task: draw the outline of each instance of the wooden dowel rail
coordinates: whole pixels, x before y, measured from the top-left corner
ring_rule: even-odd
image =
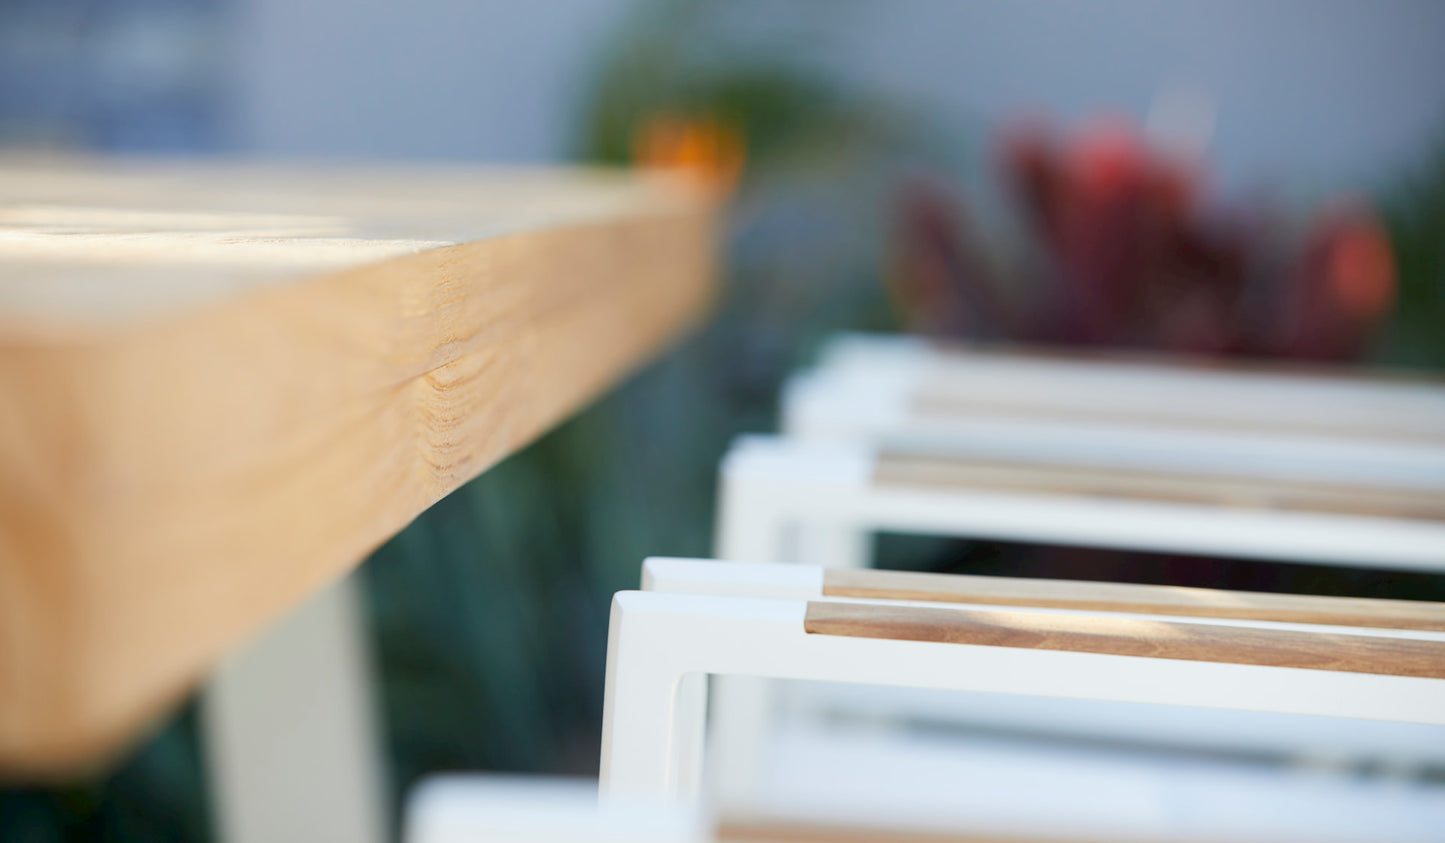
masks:
[[[823,596],[893,600],[945,602],[1038,608],[1263,621],[1445,632],[1445,604],[1421,601],[1263,593],[1168,586],[854,569],[827,569],[823,571]]]
[[[1400,676],[1445,679],[1445,642],[1172,622],[1080,614],[1053,614],[809,601],[803,627],[810,634],[1059,651]]]
[[[1445,491],[1430,488],[1412,489],[1330,483],[1311,483],[1193,473],[1061,465],[938,456],[921,456],[892,452],[879,454],[872,480],[881,487],[917,487],[1026,493],[1207,505],[1224,507],[1387,517],[1445,522]]]

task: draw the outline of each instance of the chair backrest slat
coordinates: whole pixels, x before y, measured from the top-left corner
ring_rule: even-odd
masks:
[[[803,628],[810,634],[1059,651],[1400,676],[1445,679],[1445,642],[1214,625],[1078,614],[1052,614],[819,601],[808,602]]]
[[[1445,631],[1445,604],[1431,602],[1230,591],[1212,589],[1065,580],[1035,579],[854,569],[824,569],[822,596],[959,603],[1108,612],[1397,629]]]

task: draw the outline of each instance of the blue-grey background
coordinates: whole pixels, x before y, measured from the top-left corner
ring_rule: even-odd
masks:
[[[575,154],[579,110],[588,94],[588,75],[638,5],[634,0],[550,0],[534,3],[462,0],[5,0],[0,13],[0,140],[127,148],[195,148],[292,155],[423,157],[516,162],[560,160]],[[1190,2],[1021,0],[1005,3],[928,0],[736,2],[736,17],[763,40],[787,40],[870,89],[925,106],[961,129],[984,127],[1021,106],[1034,106],[1070,119],[1106,107],[1142,116],[1159,90],[1179,84],[1209,92],[1219,112],[1213,154],[1225,182],[1238,186],[1262,179],[1338,188],[1381,177],[1421,148],[1445,108],[1445,6],[1429,0],[1302,0]]]

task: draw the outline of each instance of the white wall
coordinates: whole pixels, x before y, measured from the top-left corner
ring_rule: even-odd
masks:
[[[1212,153],[1226,182],[1234,186],[1284,174],[1290,182],[1327,187],[1361,183],[1390,173],[1402,159],[1415,155],[1430,135],[1445,136],[1445,3],[1416,0],[1228,0],[1074,2],[1031,0],[991,3],[898,1],[872,4],[849,23],[844,53],[858,76],[885,91],[913,95],[939,113],[952,114],[962,124],[990,123],[1022,106],[1039,106],[1070,120],[1109,107],[1142,117],[1156,93],[1165,86],[1183,85],[1207,91],[1217,110]]]
[[[569,149],[570,129],[588,70],[626,0],[544,0],[540,2],[481,0],[235,0],[230,36],[234,73],[234,144],[244,151],[311,156],[463,158],[502,161],[557,159]]]
[[[812,15],[822,56],[874,90],[916,101],[963,130],[984,126],[1024,105],[1040,106],[1068,118],[1111,107],[1141,116],[1162,86],[1181,83],[1206,90],[1218,106],[1214,150],[1227,185],[1266,179],[1309,190],[1368,183],[1416,154],[1445,114],[1445,3],[1411,0],[1332,2],[1324,0],[1178,0],[947,2],[939,0],[782,0],[749,4],[747,15],[784,18],[792,31]],[[235,0],[236,142],[243,149],[277,153],[470,158],[507,161],[556,159],[567,153],[589,71],[632,0],[546,0],[506,3],[495,0]]]

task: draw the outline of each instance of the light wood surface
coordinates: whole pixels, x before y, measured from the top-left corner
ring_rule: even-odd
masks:
[[[809,601],[806,611],[804,631],[814,634],[1061,651],[1429,678],[1445,678],[1445,642],[1172,622],[1079,614],[1053,614]]]
[[[1231,507],[1445,521],[1445,494],[1435,490],[1288,482],[1264,478],[1238,478],[1222,475],[1056,465],[1011,461],[919,456],[889,453],[879,455],[872,478],[879,486],[949,488],[965,491],[978,490],[1181,503]]]
[[[58,165],[10,162],[0,170],[0,776],[63,773],[105,758],[191,688],[221,654],[307,595],[341,575],[433,502],[545,431],[699,319],[711,297],[712,202],[676,184],[647,177],[577,171],[517,172],[449,167],[333,168],[151,163]]]
[[[1445,631],[1445,604],[1416,601],[1278,594],[1167,586],[853,569],[825,569],[823,596],[958,603],[1249,620],[1394,629]]]
[[[1413,371],[1397,371],[1299,362],[1196,358],[1119,350],[973,345],[938,343],[929,346],[933,364],[912,395],[912,411],[924,417],[945,418],[955,415],[1025,417],[1036,414],[1083,423],[1136,423],[1160,426],[1438,443],[1445,440],[1445,378]]]

